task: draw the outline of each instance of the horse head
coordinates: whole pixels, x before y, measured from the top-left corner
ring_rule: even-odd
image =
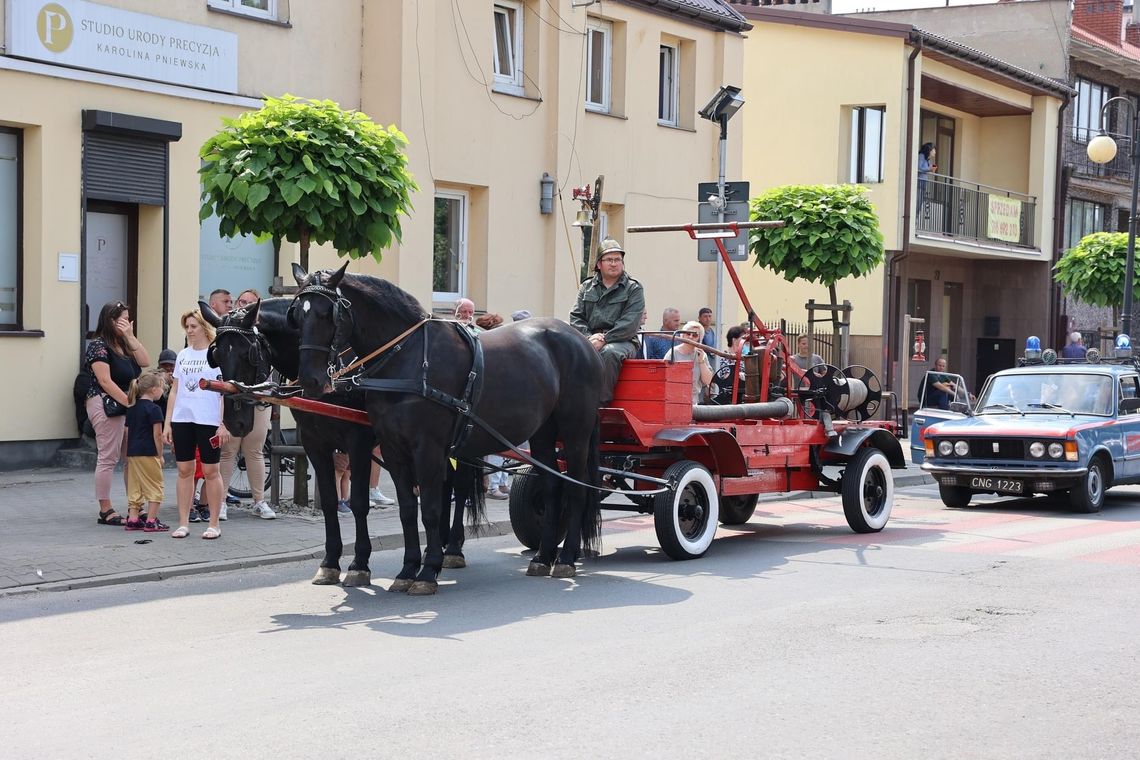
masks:
[[[330,378],[336,368],[338,353],[348,345],[353,326],[351,303],[341,295],[339,288],[347,267],[347,262],[337,271],[320,271],[309,274],[296,263],[292,268],[299,290],[288,312],[288,324],[299,331],[299,362],[298,379],[306,396],[317,397],[331,390]]]
[[[217,315],[206,302],[200,301],[199,308],[203,316],[217,331],[214,343],[208,348],[207,359],[210,366],[220,369],[223,379],[249,385],[255,385],[268,379],[271,370],[268,344],[256,327],[261,301],[248,307],[235,310],[224,316]],[[252,403],[228,396],[223,403],[223,421],[233,436],[243,437],[251,431],[254,419]]]

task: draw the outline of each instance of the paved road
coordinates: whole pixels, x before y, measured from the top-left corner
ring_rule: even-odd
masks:
[[[944,510],[925,488],[900,493],[891,527],[880,535],[851,535],[834,499],[767,505],[742,529],[725,530],[704,559],[682,564],[664,560],[645,517],[606,523],[604,556],[588,562],[576,580],[527,579],[525,558],[512,538],[494,538],[471,543],[468,569],[448,573],[437,597],[413,598],[383,592],[400,559],[391,551],[375,556],[376,585],[365,590],[310,586],[311,562],[0,600],[0,638],[10,656],[0,659],[4,756],[152,758],[156,746],[169,756],[305,758],[354,754],[505,758],[553,754],[609,758],[744,755],[777,758],[1136,757],[1140,736],[1135,625],[1140,609],[1140,490],[1118,489],[1100,515],[1078,516],[1040,501],[985,503],[967,510]]]

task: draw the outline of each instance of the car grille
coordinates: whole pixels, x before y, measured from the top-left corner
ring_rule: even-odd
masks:
[[[977,439],[970,441],[971,451],[970,457],[978,459],[1007,460],[1012,459],[1021,460],[1026,458],[1025,451],[1025,442],[1020,439]],[[997,444],[995,452],[995,443]]]

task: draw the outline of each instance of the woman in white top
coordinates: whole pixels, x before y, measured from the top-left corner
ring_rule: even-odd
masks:
[[[220,535],[219,520],[224,488],[219,469],[220,449],[232,438],[222,421],[222,398],[220,393],[199,389],[199,379],[221,379],[218,370],[209,366],[206,357],[208,348],[214,337],[214,330],[196,309],[182,314],[181,322],[189,346],[179,353],[175,363],[163,432],[164,441],[172,446],[178,466],[177,495],[179,526],[171,535],[175,538],[184,538],[189,534],[188,521],[194,488],[195,450],[199,454],[205,479],[204,491],[210,506],[209,526],[201,537],[205,539],[217,539]]]
[[[692,402],[695,406],[701,402],[704,388],[713,380],[713,373],[706,354],[703,349],[686,343],[676,343],[664,357],[665,361],[686,361],[693,362],[693,381]],[[699,343],[703,336],[703,327],[698,321],[690,321],[685,324],[680,331],[683,336]]]

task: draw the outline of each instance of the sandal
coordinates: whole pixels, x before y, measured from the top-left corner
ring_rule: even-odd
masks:
[[[169,535],[173,538],[178,538],[176,539],[186,538],[189,534],[189,528],[185,526],[181,526]]]
[[[98,524],[116,526],[123,526],[125,521],[121,515],[116,512],[114,508],[111,508],[106,511],[100,512],[97,521]]]
[[[211,540],[219,538],[221,534],[220,528],[214,527],[208,527],[203,533],[201,537],[204,539]]]

